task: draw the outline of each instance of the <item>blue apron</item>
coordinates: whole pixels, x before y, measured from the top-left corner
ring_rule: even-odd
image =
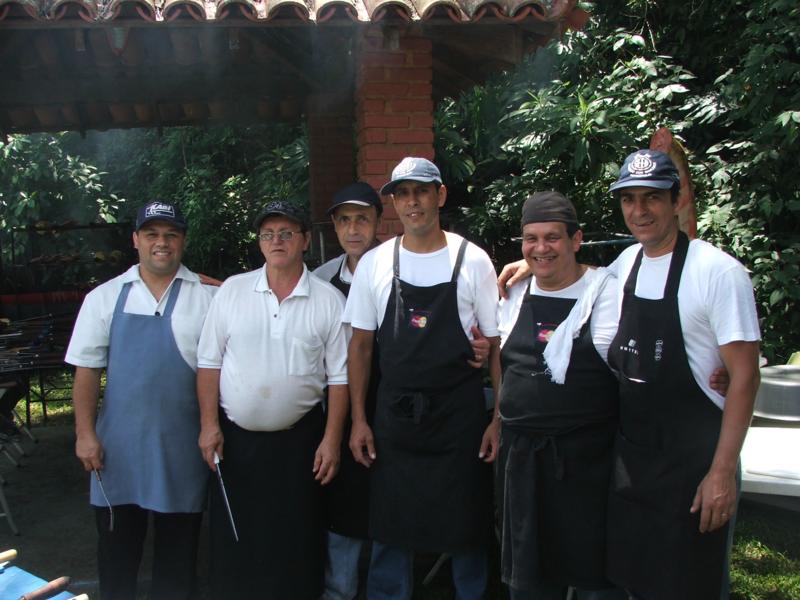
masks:
[[[200,512],[204,509],[209,471],[198,448],[199,420],[195,373],[181,356],[172,332],[171,317],[183,280],[175,279],[162,316],[132,314],[123,312],[131,286],[130,281],[124,285],[118,297],[111,324],[106,388],[97,423],[97,435],[104,449],[102,477],[105,490],[112,505],[134,504],[146,509],[167,513]],[[106,505],[95,478],[91,477],[90,503],[101,508]]]

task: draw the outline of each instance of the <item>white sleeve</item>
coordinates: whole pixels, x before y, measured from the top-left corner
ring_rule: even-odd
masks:
[[[361,257],[355,271],[342,318],[343,322],[349,323],[352,327],[365,330],[374,331],[378,328],[379,315],[378,314],[376,293],[373,289],[373,276],[374,258],[376,253],[374,250]]]
[[[475,312],[480,330],[485,337],[499,337],[498,320],[498,313],[499,295],[497,285],[497,277],[493,265],[487,255],[481,251],[481,261],[476,263],[475,274],[475,288],[474,292],[475,304]]]
[[[529,290],[531,279],[527,278],[508,289],[508,297],[499,301],[498,310],[498,329],[501,340],[501,347],[505,344],[516,323],[524,296]]]
[[[721,346],[736,341],[756,341],[760,339],[760,333],[752,285],[749,277],[743,266],[737,263],[726,269],[714,274],[709,283],[706,301],[710,326],[716,338],[717,345]]]
[[[347,384],[347,347],[348,343],[347,326],[342,321],[342,306],[341,297],[332,307],[332,317],[329,330],[325,342],[325,365],[327,381],[327,385],[342,385]]]
[[[607,363],[608,350],[617,332],[619,319],[617,296],[618,280],[612,276],[606,280],[604,288],[596,299],[593,306],[590,326],[593,343],[599,355]]]
[[[103,368],[107,366],[111,319],[113,315],[113,308],[104,307],[102,294],[95,292],[90,292],[85,298],[76,320],[65,358],[65,362],[78,367],[97,368]]]
[[[198,368],[221,369],[227,340],[227,326],[225,322],[224,307],[224,302],[227,295],[224,283],[219,291],[213,298],[204,322],[198,345],[197,356]]]

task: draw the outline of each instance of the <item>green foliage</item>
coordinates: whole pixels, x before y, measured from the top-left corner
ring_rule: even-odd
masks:
[[[124,211],[132,219],[137,207],[151,200],[160,199],[178,204],[187,216],[190,225],[184,262],[191,268],[222,278],[260,264],[251,224],[260,207],[269,200],[299,196],[305,194],[308,178],[308,151],[305,133],[300,127],[280,124],[242,127],[220,126],[205,128],[174,128],[166,130],[161,138],[152,131],[124,131],[90,135],[85,143],[73,137],[70,141],[78,150],[110,170],[114,169],[114,185],[128,201]]]
[[[60,142],[61,136],[38,134],[29,136],[11,135],[6,143],[0,142],[0,227],[4,230],[45,220],[56,222],[71,220],[83,222],[113,222],[120,202],[116,196],[108,192],[103,180],[103,174],[96,167],[65,151]]]
[[[752,271],[764,338],[764,352],[771,361],[782,361],[800,346],[800,237],[797,218],[800,210],[800,173],[797,168],[800,151],[800,8],[794,0],[737,0],[727,3],[696,2],[666,3],[650,0],[611,0],[592,6],[593,22],[584,32],[571,32],[538,52],[515,71],[440,105],[436,117],[437,159],[443,164],[453,199],[462,207],[464,225],[492,249],[501,263],[518,257],[519,249],[508,240],[519,233],[518,220],[523,199],[534,190],[555,189],[568,194],[575,204],[586,231],[608,234],[626,231],[608,190],[625,155],[637,147],[646,147],[656,128],[666,126],[691,150],[689,159],[697,193],[699,235],[732,253]],[[614,256],[591,257],[604,262]]]

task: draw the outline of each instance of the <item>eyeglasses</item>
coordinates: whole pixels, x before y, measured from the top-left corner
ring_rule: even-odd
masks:
[[[301,231],[282,230],[278,232],[269,231],[262,233],[257,234],[257,238],[261,241],[272,242],[276,237],[282,241],[290,241],[295,234],[304,233]]]

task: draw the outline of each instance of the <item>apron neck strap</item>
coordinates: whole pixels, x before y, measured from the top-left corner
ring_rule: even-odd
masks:
[[[117,299],[114,311],[114,315],[120,314],[124,312],[124,308],[132,285],[131,281],[124,283]]]
[[[461,245],[460,245],[455,263],[453,273],[451,278],[451,282],[454,283],[456,282],[459,274],[465,253],[468,243],[466,239],[462,239]]]
[[[668,274],[664,290],[664,298],[674,297],[677,296],[681,275],[688,251],[689,243],[688,237],[683,231],[679,231],[677,237],[675,246],[672,252]],[[631,296],[635,294],[635,288],[638,274],[641,264],[643,256],[643,248],[638,252],[624,287],[624,294]]]
[[[181,287],[182,279],[177,278],[173,280],[172,286],[168,300],[163,313],[163,317],[170,317],[172,313],[178,297]]]

